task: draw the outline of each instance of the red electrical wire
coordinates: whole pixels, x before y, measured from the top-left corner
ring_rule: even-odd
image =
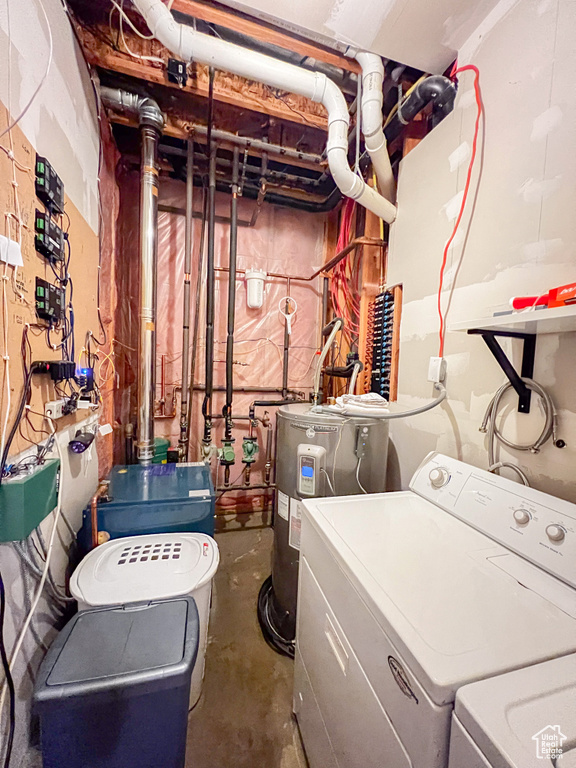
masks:
[[[477,146],[481,120],[483,112],[483,105],[480,87],[480,74],[478,68],[473,65],[466,65],[452,70],[451,77],[455,77],[458,74],[465,71],[472,71],[474,74],[474,86],[477,110],[471,156],[462,201],[456,222],[451,235],[444,248],[443,256],[440,273],[437,305],[440,324],[439,329],[439,357],[443,357],[445,334],[445,320],[442,310],[441,298],[443,286],[444,274],[447,261],[448,251],[454,239],[462,219],[466,204],[470,187],[473,168],[477,152]]]

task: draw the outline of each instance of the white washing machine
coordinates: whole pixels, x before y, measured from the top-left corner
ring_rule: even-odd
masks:
[[[576,656],[570,655],[463,687],[457,692],[451,732],[449,768],[556,768],[576,768]]]
[[[428,456],[413,477],[408,492],[316,499],[303,503],[294,705],[311,768],[447,768],[450,727],[456,693],[463,685],[576,652],[576,506],[433,452]]]

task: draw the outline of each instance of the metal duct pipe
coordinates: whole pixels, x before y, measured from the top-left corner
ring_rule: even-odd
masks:
[[[179,59],[199,62],[284,91],[295,93],[323,104],[328,114],[328,142],[327,146],[328,162],[335,182],[343,194],[356,200],[360,204],[388,223],[392,223],[396,216],[396,206],[370,187],[350,168],[347,157],[349,117],[347,104],[342,93],[334,82],[321,73],[308,71],[251,50],[220,39],[199,33],[190,27],[177,23],[168,9],[160,0],[133,0],[133,4],[142,15],[154,36]]]
[[[140,199],[140,288],[139,356],[137,457],[140,464],[151,464],[154,454],[154,410],[155,388],[156,346],[156,332],[155,328],[157,295],[157,235],[158,171],[156,165],[159,133],[155,127],[145,124],[141,128],[141,176]]]
[[[193,178],[194,158],[193,140],[191,137],[187,143],[186,184],[185,250],[184,265],[183,327],[182,346],[182,382],[180,428],[179,453],[181,461],[187,461],[188,447],[189,422],[188,405],[189,388],[187,384],[189,376],[189,348],[190,326],[190,310],[191,272],[193,237],[193,196],[194,182]]]
[[[151,464],[154,453],[154,411],[156,355],[156,290],[158,233],[157,229],[158,181],[157,155],[159,139],[164,126],[164,118],[155,100],[118,89],[101,87],[100,91],[102,100],[105,106],[138,116],[141,136],[140,203],[140,220],[139,243],[140,254],[139,285],[139,344],[137,457],[140,464]]]
[[[234,375],[233,371],[235,314],[236,276],[237,248],[237,232],[239,180],[239,149],[235,146],[233,154],[232,189],[232,194],[230,208],[229,263],[228,296],[227,338],[226,349],[226,402],[223,409],[223,414],[225,418],[225,440],[232,440],[232,420],[233,386]]]

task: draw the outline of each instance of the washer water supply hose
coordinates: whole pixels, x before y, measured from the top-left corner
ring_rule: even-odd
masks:
[[[553,402],[547,391],[535,381],[529,378],[521,378],[525,385],[539,396],[544,407],[545,421],[543,428],[538,438],[532,444],[517,444],[504,437],[496,425],[496,421],[503,397],[512,389],[512,384],[508,381],[498,389],[487,408],[482,424],[479,431],[483,433],[488,433],[488,444],[489,472],[495,472],[502,468],[507,468],[515,472],[526,486],[530,485],[528,478],[524,472],[517,466],[509,462],[496,462],[495,457],[495,449],[497,440],[509,448],[520,451],[529,451],[534,454],[538,453],[540,449],[552,436],[555,440],[557,421],[557,416]]]

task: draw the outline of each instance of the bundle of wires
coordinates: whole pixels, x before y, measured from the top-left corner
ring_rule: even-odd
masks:
[[[356,252],[352,258],[350,254],[339,262],[333,270],[330,282],[330,293],[333,308],[336,316],[344,320],[344,334],[350,344],[357,343],[359,332],[359,321],[360,315],[358,253]],[[337,252],[343,250],[350,242],[353,220],[356,204],[354,200],[347,199],[342,211],[339,237],[337,243]]]

